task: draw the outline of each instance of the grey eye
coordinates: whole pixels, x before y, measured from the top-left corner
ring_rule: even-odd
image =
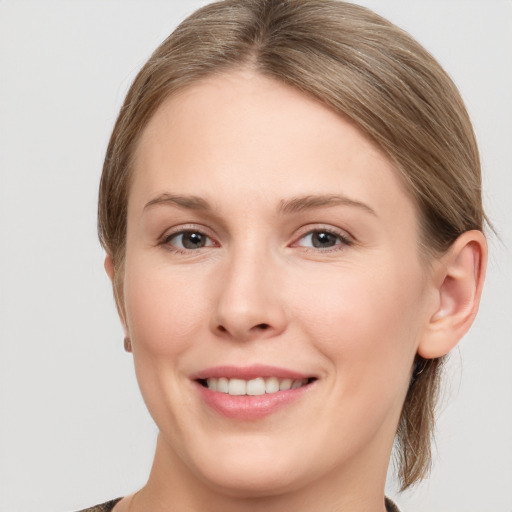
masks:
[[[199,249],[208,245],[209,239],[207,236],[199,232],[193,231],[186,231],[175,234],[168,238],[167,242],[170,244],[179,248],[190,250]]]
[[[303,236],[299,244],[300,246],[305,247],[311,247],[319,249],[327,249],[333,247],[337,245],[341,245],[342,241],[341,237],[339,235],[326,231],[316,230],[318,231],[313,231]]]
[[[331,247],[337,244],[339,237],[331,233],[325,232],[313,232],[311,239],[313,247],[318,248],[324,248]]]

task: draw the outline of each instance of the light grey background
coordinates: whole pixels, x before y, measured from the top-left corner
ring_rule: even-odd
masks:
[[[0,511],[5,512],[54,512],[75,510],[133,491],[144,483],[151,461],[156,431],[144,407],[133,374],[131,357],[122,351],[122,336],[95,231],[96,196],[102,161],[111,128],[129,83],[148,55],[184,16],[206,2],[144,0],[0,1]],[[414,491],[399,496],[391,478],[388,491],[407,512],[512,512],[512,267],[511,260],[512,228],[512,1],[503,0],[361,0],[409,31],[439,59],[459,86],[474,122],[482,153],[486,207],[502,238],[502,243],[491,237],[490,269],[480,314],[475,326],[452,357],[444,402],[440,415],[436,460],[432,477]]]

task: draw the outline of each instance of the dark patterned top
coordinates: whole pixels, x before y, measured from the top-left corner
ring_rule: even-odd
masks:
[[[386,510],[388,512],[400,512],[398,508],[394,502],[388,498],[386,496],[385,500]]]
[[[119,499],[112,500],[103,504],[98,505],[78,512],[110,512],[118,501],[122,498],[117,498]],[[389,512],[400,512],[398,508],[390,499],[386,497],[385,499],[386,511]]]
[[[78,512],[111,512],[114,507],[121,499],[122,498],[118,498],[107,502],[100,505],[97,505],[93,507],[82,510]]]

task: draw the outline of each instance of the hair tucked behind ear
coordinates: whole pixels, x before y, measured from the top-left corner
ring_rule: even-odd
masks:
[[[366,8],[333,0],[226,0],[203,7],[185,20],[154,53],[138,74],[129,91],[114,128],[106,154],[99,194],[98,226],[101,243],[113,258],[116,271],[115,291],[118,304],[122,299],[122,286],[127,204],[132,158],[140,134],[155,111],[170,94],[206,76],[245,66],[297,88],[347,117],[374,140],[393,161],[406,187],[417,204],[422,229],[418,247],[426,261],[446,250],[462,232],[481,228],[485,217],[482,209],[479,156],[471,124],[461,98],[452,81],[428,52],[403,31]],[[431,458],[430,448],[442,360],[428,360],[415,377],[406,397],[397,433],[397,460],[404,489],[426,476]]]

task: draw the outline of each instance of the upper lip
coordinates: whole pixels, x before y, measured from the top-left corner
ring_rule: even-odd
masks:
[[[249,366],[217,366],[204,369],[195,373],[190,376],[192,380],[202,380],[210,378],[219,378],[224,377],[229,379],[234,378],[245,380],[249,380],[261,377],[265,378],[272,377],[283,379],[290,379],[294,380],[311,378],[315,376],[284,368],[273,366],[256,364]]]

